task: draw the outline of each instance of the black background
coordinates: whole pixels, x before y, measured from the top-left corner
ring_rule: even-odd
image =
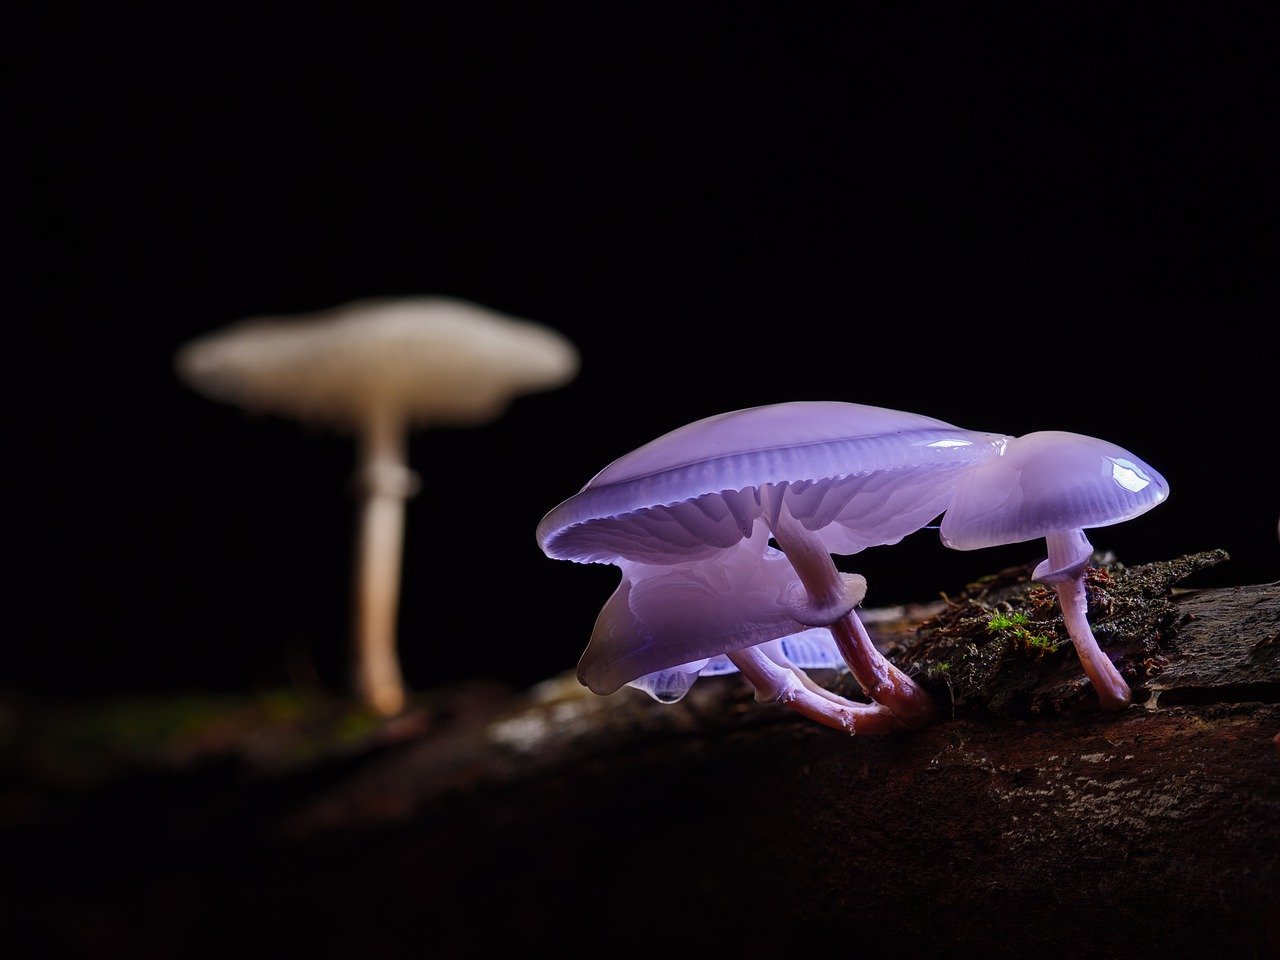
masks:
[[[679,424],[725,410],[791,399],[838,399],[908,409],[970,427],[1018,434],[1049,427],[1099,435],[1131,449],[1170,479],[1169,504],[1092,539],[1132,563],[1224,545],[1235,559],[1201,583],[1253,582],[1278,576],[1275,367],[1280,282],[1274,30],[1235,11],[1124,8],[1088,25],[1039,5],[1015,19],[959,6],[859,5],[838,15],[780,8],[539,10],[465,5],[384,17],[232,12],[227,7],[43,16],[10,34],[10,156],[20,164],[8,210],[21,297],[10,324],[33,342],[9,353],[12,470],[25,490],[12,500],[12,609],[35,613],[30,626],[15,627],[6,684],[57,695],[270,687],[313,663],[327,686],[343,683],[352,523],[350,441],[213,403],[186,390],[171,373],[172,352],[186,340],[247,315],[315,310],[362,296],[437,293],[460,296],[561,329],[581,348],[583,372],[568,389],[522,399],[493,427],[416,434],[410,452],[425,490],[409,507],[400,637],[409,682],[416,688],[482,675],[522,685],[573,665],[617,573],[546,560],[532,540],[537,519],[613,458]],[[957,555],[926,532],[847,563],[869,576],[871,605],[931,598],[1003,564],[1037,559],[1036,544]]]

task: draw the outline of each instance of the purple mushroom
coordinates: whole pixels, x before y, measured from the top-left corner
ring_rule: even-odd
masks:
[[[1085,572],[1093,549],[1083,529],[1114,524],[1136,517],[1162,502],[1168,495],[1168,484],[1160,474],[1126,450],[1099,439],[1066,432],[1039,432],[1009,440],[999,455],[965,472],[957,482],[955,496],[941,523],[941,540],[951,548],[969,550],[1045,537],[1049,558],[1036,567],[1033,577],[1056,588],[1065,622],[1085,671],[1097,691],[1103,707],[1121,709],[1130,702],[1130,689],[1115,667],[1098,646],[1088,622]]]
[[[761,526],[746,538],[710,557],[664,565],[617,561],[623,572],[622,582],[598,616],[591,640],[578,666],[579,680],[597,694],[610,695],[626,683],[641,688],[663,702],[675,702],[713,661],[726,664],[718,671],[739,670],[753,686],[760,702],[779,701],[816,722],[852,733],[886,732],[898,724],[890,711],[878,704],[855,703],[824,689],[805,674],[804,664],[791,661],[777,638],[796,636],[814,618],[828,623],[838,613],[830,609],[816,616],[803,585],[782,552],[767,546],[768,534]],[[844,586],[840,609],[847,613],[865,596],[865,580],[858,575],[841,574]]]
[[[949,505],[958,474],[996,454],[1006,438],[963,430],[932,418],[870,406],[833,402],[792,402],[726,413],[681,427],[615,461],[543,519],[536,536],[545,553],[554,558],[619,565],[623,581],[602,612],[579,668],[580,679],[596,692],[607,693],[642,676],[726,654],[764,699],[776,699],[832,727],[871,732],[925,723],[933,709],[926,693],[878,653],[853,609],[865,589],[861,579],[839,574],[830,556],[895,542],[929,522]],[[810,682],[800,669],[773,660],[757,645],[801,631],[806,626],[827,626],[861,688],[884,709],[839,699]],[[782,550],[769,549],[769,534]]]

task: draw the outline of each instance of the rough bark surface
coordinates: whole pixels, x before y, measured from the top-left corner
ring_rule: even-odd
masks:
[[[45,923],[52,944],[126,943],[145,950],[200,930],[199,954],[251,946],[385,954],[492,955],[498,949],[579,954],[584,947],[626,956],[692,953],[777,956],[803,946],[868,957],[1266,957],[1280,955],[1280,757],[1280,583],[1186,594],[1175,598],[1151,678],[1135,677],[1146,702],[1114,715],[1091,708],[1084,688],[1071,703],[1022,698],[1023,713],[971,708],[926,729],[879,739],[847,738],[752,700],[735,678],[706,678],[678,705],[662,706],[633,691],[596,699],[565,677],[503,702],[499,711],[417,736],[305,784],[241,780],[254,799],[255,826],[243,837],[162,823],[168,839],[140,838],[140,861],[115,884],[71,880],[59,895],[64,915],[30,890],[15,903]],[[1054,690],[1072,670],[1069,648],[1057,661],[1036,656]],[[192,803],[192,817],[215,817],[218,810]]]

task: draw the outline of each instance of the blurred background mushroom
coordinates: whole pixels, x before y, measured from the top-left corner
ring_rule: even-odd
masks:
[[[568,340],[545,326],[507,317],[470,303],[446,298],[362,300],[313,315],[251,319],[189,343],[177,353],[176,366],[183,379],[201,393],[257,411],[273,413],[354,433],[358,447],[357,492],[360,504],[355,590],[353,655],[356,691],[363,702],[387,716],[402,710],[406,695],[396,651],[396,613],[399,595],[405,500],[418,490],[420,477],[406,466],[406,435],[411,427],[476,426],[498,418],[514,395],[561,386],[578,372],[578,353]]]

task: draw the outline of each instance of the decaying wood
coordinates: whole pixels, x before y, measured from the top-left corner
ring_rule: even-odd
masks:
[[[1280,726],[1280,584],[1187,594],[1172,602],[1159,652],[1143,650],[1153,678],[1137,692],[1147,702],[1115,716],[1090,707],[1088,685],[1073,679],[1076,701],[1070,709],[1014,718],[983,712],[886,739],[848,739],[797,719],[779,707],[754,705],[733,678],[699,682],[684,703],[661,707],[637,692],[595,699],[564,678],[485,726],[387,758],[300,812],[289,824],[296,837],[345,831],[362,822],[381,842],[450,867],[442,914],[459,917],[473,900],[498,890],[502,913],[523,929],[654,951],[695,943],[750,953],[784,950],[792,938],[866,956],[1267,956],[1280,945],[1280,763],[1272,739]],[[1037,689],[1059,689],[1080,672],[1068,648]],[[444,925],[480,944],[502,933]]]
[[[1019,694],[998,710],[969,702],[930,728],[878,739],[848,738],[799,719],[776,705],[755,705],[735,677],[703,678],[683,702],[663,707],[634,691],[597,699],[565,676],[504,703],[500,712],[419,737],[276,801],[254,836],[220,858],[198,850],[193,864],[166,864],[105,895],[71,898],[86,929],[108,931],[128,904],[146,904],[153,933],[203,927],[209,952],[235,949],[252,928],[255,945],[442,955],[601,950],[606,955],[781,955],[800,946],[865,957],[1266,957],[1280,954],[1280,764],[1273,738],[1280,729],[1280,583],[1184,594],[1171,599],[1155,649],[1138,644],[1131,675],[1142,703],[1116,715],[1093,708],[1068,651],[1034,662],[1044,673],[1030,682],[1015,663]]]

